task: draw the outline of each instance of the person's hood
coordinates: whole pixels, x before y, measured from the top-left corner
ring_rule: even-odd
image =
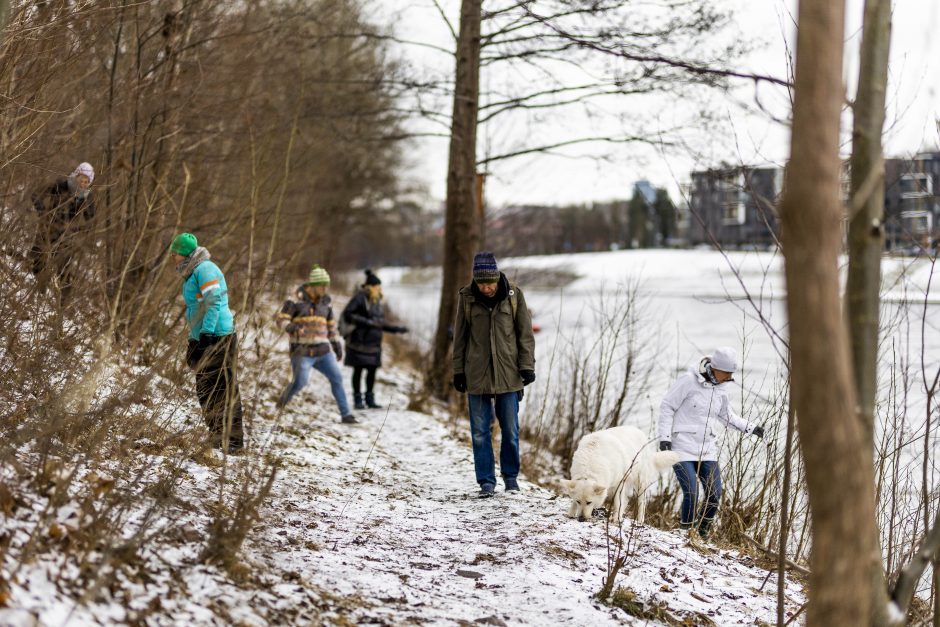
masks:
[[[710,363],[710,359],[706,356],[701,359],[698,366],[690,366],[688,369],[688,373],[692,375],[699,384],[706,387],[718,387],[734,382],[733,378],[723,383],[713,383],[706,378],[704,371],[705,366]]]

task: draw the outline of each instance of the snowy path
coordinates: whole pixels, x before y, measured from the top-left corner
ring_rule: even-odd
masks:
[[[299,589],[315,588],[332,594],[318,606],[319,619],[337,623],[376,624],[608,625],[649,623],[594,600],[605,573],[606,549],[603,523],[580,523],[565,518],[566,503],[551,492],[524,481],[521,495],[508,495],[499,490],[495,499],[477,500],[470,447],[439,420],[425,414],[405,411],[408,376],[392,368],[380,370],[378,398],[390,400],[392,409],[359,412],[362,426],[340,426],[324,379],[319,377],[287,408],[274,446],[286,461],[265,514],[268,520],[246,545],[247,558],[278,572],[294,573]],[[775,577],[745,563],[749,558],[695,550],[681,535],[639,526],[635,531],[632,554],[617,583],[632,589],[640,600],[664,602],[675,616],[695,610],[721,625],[775,622]],[[805,601],[800,585],[787,582],[792,611]],[[272,593],[291,599],[290,589]],[[258,420],[258,435],[263,435],[265,420]]]

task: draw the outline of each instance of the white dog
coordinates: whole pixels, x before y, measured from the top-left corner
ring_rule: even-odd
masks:
[[[622,519],[630,494],[638,495],[639,509],[636,521],[644,523],[648,488],[656,481],[663,472],[679,461],[679,456],[672,451],[655,452],[655,444],[639,429],[629,426],[620,426],[588,434],[582,437],[573,456],[571,467],[571,480],[562,481],[562,487],[573,500],[568,515],[579,520],[589,519],[594,509],[602,507],[610,496],[612,501],[611,513],[613,521],[618,524]]]

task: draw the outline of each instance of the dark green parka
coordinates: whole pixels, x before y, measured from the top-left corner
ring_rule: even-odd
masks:
[[[535,370],[534,341],[531,319],[522,291],[508,281],[501,273],[499,294],[503,296],[491,310],[476,296],[473,284],[464,287],[459,292],[454,334],[453,368],[455,374],[466,374],[468,394],[500,394],[521,390],[524,385],[519,373],[523,370]],[[512,300],[515,300],[515,316],[513,312]]]

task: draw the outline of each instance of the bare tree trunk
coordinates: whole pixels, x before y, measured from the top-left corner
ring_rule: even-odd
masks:
[[[0,0],[0,32],[5,28],[9,12],[9,0]],[[2,38],[0,38],[0,43],[2,43]]]
[[[476,212],[475,183],[477,118],[478,114],[481,14],[482,0],[463,0],[457,47],[455,84],[448,171],[443,260],[443,275],[437,328],[434,344],[431,368],[428,374],[429,391],[442,399],[446,397],[451,370],[452,328],[456,312],[457,293],[461,286],[470,280],[472,259],[480,240],[480,225]]]
[[[790,402],[787,413],[787,422],[785,440],[784,465],[782,493],[780,512],[780,537],[778,551],[777,611],[777,627],[785,626],[785,605],[787,553],[789,530],[789,504],[792,475],[792,454],[795,424],[795,415],[792,403]]]
[[[862,424],[866,450],[873,455],[875,408],[877,389],[877,373],[879,318],[880,263],[884,244],[883,214],[884,200],[884,172],[882,147],[891,24],[891,0],[866,0],[857,94],[854,107],[851,165],[851,196],[848,239],[849,261],[847,284],[847,313],[852,349],[853,369],[858,405],[858,414]],[[879,551],[871,566],[872,625],[886,625],[887,587]],[[875,544],[881,546],[876,527]]]
[[[870,449],[865,448],[863,430],[856,416],[849,341],[841,312],[837,258],[841,247],[841,223],[839,133],[840,112],[843,100],[842,75],[844,8],[843,0],[800,0],[791,152],[781,213],[792,365],[792,401],[798,420],[800,445],[804,456],[813,532],[807,625],[862,625],[870,619],[870,562],[875,534],[873,473]]]

